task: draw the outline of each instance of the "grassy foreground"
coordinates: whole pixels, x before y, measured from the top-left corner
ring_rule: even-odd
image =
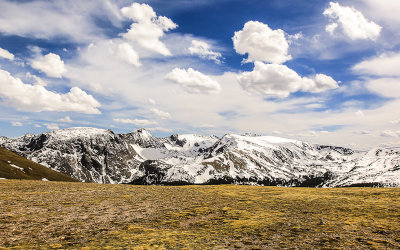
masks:
[[[311,188],[288,188],[224,185],[216,186],[179,186],[181,187],[112,185],[21,180],[0,180],[0,247],[37,248],[116,248],[137,248],[141,249],[156,248],[222,249],[227,248],[339,248],[400,248],[400,189],[364,188],[319,189]]]

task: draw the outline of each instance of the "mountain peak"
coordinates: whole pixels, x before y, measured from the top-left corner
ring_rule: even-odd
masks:
[[[139,128],[141,129],[138,129],[132,132],[133,133],[140,134],[141,136],[152,137],[154,136],[148,131],[148,130],[144,128]]]
[[[133,132],[145,133],[149,133],[145,128],[141,128],[136,130]]]
[[[144,128],[142,128],[137,130],[130,133],[123,135],[126,137],[130,138],[134,144],[137,144],[142,147],[146,148],[153,147],[158,148],[162,148],[165,146],[164,145],[159,139],[155,137],[149,132]]]

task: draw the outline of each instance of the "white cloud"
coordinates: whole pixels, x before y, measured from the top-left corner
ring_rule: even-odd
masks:
[[[34,112],[49,111],[70,111],[91,114],[100,114],[100,112],[97,108],[101,106],[99,102],[95,100],[93,96],[88,94],[79,88],[75,87],[71,88],[69,93],[61,94],[47,90],[42,86],[25,84],[18,78],[11,76],[9,72],[0,69],[0,96],[4,102],[14,107],[19,110]]]
[[[167,128],[159,127],[155,127],[153,128],[146,128],[147,130],[152,131],[166,132],[170,133],[168,132],[172,132],[172,130]]]
[[[399,137],[400,135],[400,131],[385,130],[383,131],[382,131],[380,135],[383,137]]]
[[[70,123],[72,122],[71,118],[68,116],[65,117],[58,120],[59,122]]]
[[[209,44],[203,41],[197,40],[192,40],[191,45],[189,48],[189,52],[193,55],[198,55],[200,58],[212,60],[219,64],[221,63],[220,57],[221,59],[222,55],[220,53],[212,51]]]
[[[155,105],[156,103],[156,101],[154,99],[150,98],[148,98],[148,102],[151,104]]]
[[[217,126],[210,124],[201,124],[197,127],[212,129],[210,128],[214,128]]]
[[[332,35],[333,35],[335,30],[339,27],[338,23],[331,23],[327,25],[325,29],[326,31]]]
[[[59,125],[54,123],[50,123],[52,124],[43,124],[45,125],[47,129],[52,130],[59,130]]]
[[[156,108],[153,108],[149,110],[153,111],[152,112],[162,119],[170,119],[171,117],[170,113],[160,110]]]
[[[129,18],[135,22],[131,26],[127,33],[123,34],[123,37],[129,41],[135,42],[139,45],[149,50],[154,51],[162,55],[167,56],[171,56],[172,54],[166,46],[160,39],[164,36],[164,32],[166,32],[177,27],[177,25],[170,19],[166,17],[162,16],[157,16],[152,7],[146,4],[132,3],[131,6],[122,8],[121,12],[125,17]]]
[[[291,93],[299,91],[314,92],[321,92],[326,90],[338,88],[338,83],[330,77],[322,74],[317,74],[314,79],[299,76],[296,72],[284,65],[272,64],[266,64],[257,61],[252,72],[245,72],[238,75],[238,80],[243,89],[260,94],[268,96],[274,96],[283,98],[288,97]]]
[[[48,85],[47,82],[46,82],[42,79],[39,77],[35,75],[33,75],[29,72],[26,73],[26,78],[31,79],[32,79],[36,82],[33,83],[36,85],[44,86],[44,87]]]
[[[0,3],[0,32],[7,35],[14,35],[31,38],[48,39],[61,37],[70,41],[81,42],[89,42],[104,36],[103,29],[96,24],[96,18],[100,18],[105,19],[115,26],[120,27],[122,17],[116,4],[112,1],[100,1],[96,0],[74,1],[67,0],[49,1],[22,1],[2,0]]]
[[[356,72],[362,74],[368,75],[385,76],[396,76],[400,77],[400,53],[384,53],[377,56],[363,61],[355,65],[352,69]]]
[[[326,26],[326,31],[333,35],[337,28],[341,27],[345,35],[352,39],[352,40],[365,39],[375,40],[379,37],[382,27],[375,23],[366,19],[363,14],[359,11],[352,7],[342,6],[336,2],[330,2],[330,7],[326,9],[323,13],[326,16],[331,20],[330,24]]]
[[[400,22],[400,17],[398,13],[398,11],[400,8],[400,1],[396,0],[379,0],[381,1],[373,0],[356,0],[356,2],[360,2],[364,4],[366,4],[367,8],[365,9],[371,17],[380,21],[381,22],[385,23],[385,29],[388,27],[394,28],[397,27],[398,29]]]
[[[303,89],[303,90],[311,92],[322,92],[327,90],[334,89],[338,88],[338,82],[336,81],[331,77],[324,74],[316,74],[313,80],[314,83],[308,86],[309,87],[305,86]]]
[[[137,67],[141,66],[141,64],[139,60],[139,56],[138,54],[133,48],[130,44],[126,43],[122,43],[118,45],[117,56],[117,57],[123,61],[124,61]]]
[[[301,137],[317,137],[320,135],[315,131],[309,130],[311,131],[307,131],[297,134],[297,135]]]
[[[34,127],[38,128],[43,127],[41,125],[37,124],[35,124]]]
[[[298,32],[300,33],[297,33],[293,35],[288,35],[289,44],[290,43],[292,43],[296,41],[297,40],[304,38],[303,34],[301,33],[303,32]]]
[[[50,77],[61,78],[63,74],[67,71],[63,61],[61,59],[59,55],[52,53],[50,53],[44,56],[40,56],[36,58],[31,62],[31,66],[34,68],[39,70],[43,72]]]
[[[284,31],[280,29],[273,30],[266,24],[256,21],[249,21],[244,26],[242,30],[235,32],[233,39],[234,47],[237,53],[243,55],[248,54],[248,59],[245,61],[260,61],[280,64],[292,59],[290,55],[288,55],[289,44],[286,39]]]
[[[115,118],[114,121],[119,123],[130,124],[138,126],[144,126],[153,125],[157,124],[157,122],[144,119],[129,119],[119,118]]]
[[[14,55],[8,51],[4,49],[0,48],[0,58],[4,58],[12,61],[13,59],[14,61]]]
[[[400,98],[400,78],[377,78],[379,79],[370,80],[366,82],[366,85],[368,89],[378,94],[383,96],[388,97]]]
[[[363,61],[359,63],[352,67],[353,71],[362,75],[365,79],[365,85],[367,89],[375,93],[385,97],[394,98],[400,98],[400,74],[399,70],[400,66],[400,53],[383,53],[377,56]]]
[[[400,124],[400,119],[396,119],[398,120],[393,120],[389,122],[392,124]]]
[[[11,122],[12,126],[16,126],[19,127],[24,125],[20,122]]]
[[[364,115],[364,112],[360,110],[359,109],[356,113],[355,111],[355,115],[361,117],[365,116]]]
[[[216,81],[198,71],[194,70],[190,67],[188,70],[176,68],[169,73],[164,77],[167,79],[175,83],[180,85],[186,92],[196,94],[214,94],[220,92],[221,88],[220,84]]]

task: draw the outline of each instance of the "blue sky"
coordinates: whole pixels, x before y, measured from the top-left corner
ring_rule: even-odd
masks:
[[[0,135],[12,137],[77,126],[88,126],[111,129],[117,132],[127,132],[144,127],[157,136],[164,136],[174,133],[222,134],[229,133],[252,133],[285,137],[318,143],[341,145],[364,149],[376,146],[400,146],[400,69],[400,18],[396,11],[400,6],[398,0],[298,1],[225,0],[215,1],[163,1],[159,0],[149,1],[104,0],[100,1],[20,1],[2,0],[0,4],[0,127]]]

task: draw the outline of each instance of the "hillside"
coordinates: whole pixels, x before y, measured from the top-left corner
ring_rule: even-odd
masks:
[[[282,186],[313,187],[379,186],[400,187],[400,148],[374,148],[366,152],[335,146],[314,144],[290,139],[268,136],[260,136],[228,134],[221,137],[190,134],[177,134],[164,138],[157,138],[143,128],[126,134],[117,134],[110,130],[78,127],[52,131],[36,135],[28,134],[18,138],[2,138],[0,142],[2,146],[31,160],[84,182],[176,185],[177,184],[226,184],[231,183]]]
[[[89,249],[132,249],[273,249],[400,249],[400,225],[398,221],[400,208],[400,188],[341,188],[321,189],[226,185],[210,186],[144,186],[122,185],[101,185],[86,183],[0,180],[0,247],[12,247],[28,249],[66,249],[80,249],[85,246]]]
[[[39,164],[24,158],[4,148],[0,147],[0,178],[11,179],[21,179],[38,180],[61,181],[76,181],[76,180],[62,173],[57,172],[53,170]]]

